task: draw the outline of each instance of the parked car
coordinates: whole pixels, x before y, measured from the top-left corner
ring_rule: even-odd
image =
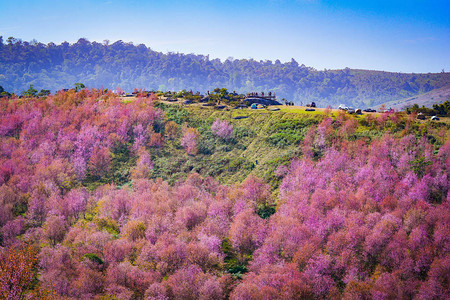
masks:
[[[440,120],[439,117],[435,116],[433,116],[432,115],[431,120],[435,121]]]
[[[346,105],[342,104],[341,103],[338,107],[338,109],[343,110],[348,110],[348,107]]]

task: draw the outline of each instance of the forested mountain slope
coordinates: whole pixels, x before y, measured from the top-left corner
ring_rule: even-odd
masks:
[[[152,50],[144,45],[135,45],[118,41],[111,44],[107,42],[101,43],[80,39],[74,44],[64,43],[57,45],[53,43],[24,42],[14,38],[8,38],[6,42],[0,39],[0,85],[10,92],[18,92],[27,89],[31,83],[38,89],[49,89],[53,91],[70,87],[76,82],[82,82],[90,87],[114,89],[118,87],[130,91],[135,88],[170,90],[190,89],[205,92],[221,86],[242,93],[256,91],[271,91],[276,93],[279,99],[285,98],[298,104],[314,101],[321,106],[344,104],[357,107],[375,106],[385,102],[416,96],[450,84],[450,73],[422,74],[408,74],[363,70],[330,70],[318,71],[313,68],[300,65],[293,59],[289,62],[258,61],[251,59],[230,59],[223,62],[203,55],[172,53],[163,54]]]
[[[450,99],[450,84],[441,88],[432,90],[432,91],[422,94],[408,98],[394,101],[390,101],[383,104],[387,107],[391,107],[398,110],[402,110],[415,104],[419,105],[420,107],[424,106],[430,108],[434,105],[442,103]]]

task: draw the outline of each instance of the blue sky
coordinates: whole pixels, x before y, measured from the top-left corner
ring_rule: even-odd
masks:
[[[44,43],[76,42],[81,37],[100,42],[107,39],[112,42],[120,40],[137,44],[142,43],[155,50],[209,55],[213,58],[247,58],[289,61],[292,57],[300,63],[319,69],[356,68],[403,72],[439,72],[443,69],[450,71],[450,1],[446,0],[343,0],[339,1],[317,0],[185,1],[89,0],[0,0],[0,33],[5,39],[10,36],[28,41],[35,39]]]

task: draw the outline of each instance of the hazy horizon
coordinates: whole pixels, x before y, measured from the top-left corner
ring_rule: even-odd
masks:
[[[450,70],[450,22],[448,16],[450,5],[444,1],[431,1],[415,0],[406,2],[402,1],[338,1],[310,0],[284,1],[279,0],[220,3],[216,1],[173,1],[169,3],[152,1],[109,1],[83,0],[76,3],[50,0],[38,1],[25,0],[12,2],[0,2],[0,34],[6,40],[10,35],[25,41],[36,40],[43,43],[53,42],[59,44],[65,41],[73,44],[80,38],[101,42],[105,40],[141,43],[154,50],[165,53],[173,52],[209,55],[211,59],[218,58],[223,61],[230,57],[235,59],[276,60],[286,62],[293,58],[299,63],[319,70],[351,68],[408,73],[437,73]]]

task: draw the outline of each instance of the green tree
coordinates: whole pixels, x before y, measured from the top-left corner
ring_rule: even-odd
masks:
[[[5,91],[3,87],[1,85],[0,88],[0,97],[3,96],[11,96],[11,94],[9,92]]]
[[[8,37],[7,42],[10,46],[11,45],[15,43],[17,41],[16,38],[15,38],[11,36],[12,37]]]
[[[439,104],[437,104],[433,105],[433,109],[437,112],[438,115],[443,116],[449,116],[450,114],[450,101],[448,100],[443,103]]]
[[[20,93],[22,94],[20,95],[29,97],[33,96],[36,96],[38,92],[34,87],[33,85],[30,85],[28,89],[28,90],[25,91],[25,90]]]
[[[423,157],[421,157],[417,159],[409,162],[409,163],[411,166],[411,168],[414,172],[419,178],[422,178],[425,173],[427,167],[433,164],[432,163],[432,162],[428,160],[427,160]]]
[[[37,94],[39,97],[44,96],[48,96],[50,94],[50,90],[41,89],[41,91]]]
[[[75,89],[77,92],[87,87],[82,83],[76,83],[74,84],[75,88]]]

